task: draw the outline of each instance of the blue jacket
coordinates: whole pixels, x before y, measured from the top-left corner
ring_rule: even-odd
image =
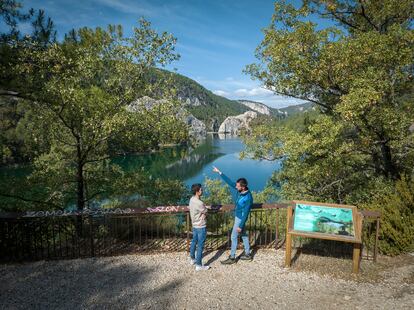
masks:
[[[242,194],[236,188],[236,183],[231,180],[225,175],[222,172],[221,178],[229,185],[232,190],[232,195],[235,202],[235,208],[234,212],[235,216],[241,220],[240,223],[239,228],[243,229],[248,218],[251,208],[253,204],[253,199],[252,195],[250,191],[248,191]]]

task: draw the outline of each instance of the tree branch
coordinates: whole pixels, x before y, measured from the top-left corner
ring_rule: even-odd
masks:
[[[52,204],[49,202],[37,200],[31,199],[16,195],[12,195],[3,193],[0,192],[0,196],[9,198],[18,199],[27,202],[37,203],[38,204],[51,205],[55,207],[57,207],[56,205]]]

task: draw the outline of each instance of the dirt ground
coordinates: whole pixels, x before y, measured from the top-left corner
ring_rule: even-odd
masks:
[[[189,264],[187,254],[183,252],[145,255],[134,255],[55,261],[43,261],[31,263],[0,265],[0,309],[302,309],[414,309],[414,256],[408,254],[393,258],[380,256],[377,263],[363,260],[359,276],[351,274],[352,260],[347,258],[337,258],[298,253],[291,268],[284,268],[284,251],[260,250],[255,254],[253,262],[240,261],[230,266],[221,265],[220,260],[226,258],[227,253],[222,251],[208,252],[203,261],[211,266],[210,270],[198,273]]]

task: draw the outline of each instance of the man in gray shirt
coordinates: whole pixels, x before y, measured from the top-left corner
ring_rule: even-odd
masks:
[[[196,265],[196,271],[207,270],[211,267],[207,266],[202,266],[202,255],[207,233],[206,224],[206,219],[207,209],[203,202],[200,199],[203,192],[201,184],[193,184],[191,188],[193,195],[190,200],[189,205],[190,214],[192,223],[192,230],[193,236],[190,248],[190,265]]]

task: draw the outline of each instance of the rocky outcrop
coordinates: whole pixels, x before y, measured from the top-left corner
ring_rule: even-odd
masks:
[[[220,124],[217,118],[212,118],[210,124],[209,129],[208,127],[210,133],[211,132],[218,132],[220,125]]]
[[[188,125],[189,134],[193,136],[205,136],[207,131],[206,126],[203,122],[198,119],[191,114],[187,112],[184,108],[180,108],[176,115],[178,119],[182,121]],[[167,102],[165,99],[157,100],[147,96],[138,99],[132,102],[126,107],[128,111],[133,112],[137,112],[143,110],[143,109],[150,110],[154,109],[157,105],[162,104]]]
[[[184,122],[188,125],[190,135],[195,136],[202,136],[206,135],[206,125],[201,121],[195,117],[191,114],[189,114],[184,118]]]
[[[220,126],[218,132],[221,133],[228,133],[233,135],[237,135],[240,134],[241,130],[245,130],[250,131],[250,127],[249,125],[252,120],[257,117],[257,112],[248,111],[240,115],[227,117],[224,121]]]
[[[265,105],[259,102],[252,101],[248,100],[238,100],[238,102],[246,106],[252,110],[264,115],[271,115],[271,110]]]
[[[128,111],[133,112],[137,112],[143,109],[143,108],[147,110],[151,110],[156,106],[160,104],[166,103],[167,101],[163,99],[161,100],[157,100],[147,96],[146,96],[139,98],[129,104],[126,108]]]
[[[191,106],[196,107],[198,106],[205,105],[198,97],[184,97],[178,96],[178,99],[182,102],[187,106]]]

